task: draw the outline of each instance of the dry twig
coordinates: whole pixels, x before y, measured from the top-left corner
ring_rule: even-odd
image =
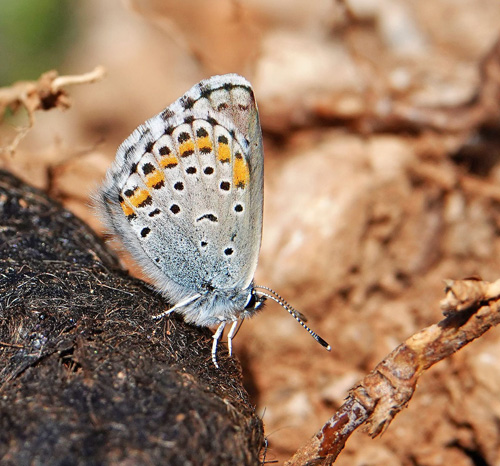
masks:
[[[446,316],[442,321],[424,329],[411,337],[393,351],[369,374],[356,386],[350,390],[348,397],[335,415],[329,419],[319,432],[286,463],[287,466],[295,466],[307,464],[322,465],[329,465],[333,463],[356,428],[365,423],[371,436],[375,437],[384,431],[393,419],[409,402],[415,390],[418,380],[422,373],[436,363],[449,356],[473,340],[479,337],[490,328],[500,323],[500,279],[492,283],[474,279],[456,281],[446,280],[446,297],[441,303],[441,308]]]
[[[52,70],[45,73],[36,81],[21,81],[13,84],[12,86],[0,88],[0,121],[4,116],[7,109],[15,112],[20,108],[26,108],[29,123],[26,127],[18,128],[18,133],[13,142],[2,150],[12,154],[15,150],[19,143],[34,125],[34,115],[36,110],[49,110],[53,108],[67,109],[70,105],[70,101],[64,88],[69,85],[93,83],[102,79],[106,73],[102,66],[98,66],[93,71],[81,75],[69,76],[59,76],[56,70]]]

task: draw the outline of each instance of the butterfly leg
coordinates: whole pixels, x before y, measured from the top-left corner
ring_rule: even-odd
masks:
[[[233,322],[227,337],[228,343],[228,348],[229,354],[231,357],[232,353],[232,340],[236,333],[238,329],[238,325],[239,321],[237,320],[233,321]]]
[[[168,309],[168,310],[161,312],[163,313],[157,314],[153,316],[152,317],[153,320],[158,320],[165,316],[170,314],[170,313],[174,312],[174,309]]]
[[[220,339],[224,330],[226,324],[225,320],[219,324],[219,325],[216,331],[213,336],[213,341],[211,353],[212,357],[212,360],[216,368],[218,369],[219,367],[217,363],[216,356],[218,342]]]
[[[195,294],[195,295],[188,298],[182,301],[181,301],[172,307],[161,313],[156,315],[152,316],[152,319],[157,320],[169,314],[199,298],[200,296],[199,294]]]

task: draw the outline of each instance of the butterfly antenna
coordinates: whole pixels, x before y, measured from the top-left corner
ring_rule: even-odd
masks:
[[[329,351],[331,350],[331,346],[323,339],[316,333],[308,327],[305,323],[306,319],[304,315],[297,310],[292,306],[277,293],[273,290],[267,287],[263,286],[254,286],[254,289],[265,290],[269,293],[262,291],[258,291],[259,294],[276,302],[282,307],[289,312],[289,313],[315,340]]]
[[[280,295],[277,292],[270,288],[265,286],[254,286],[254,288],[257,288],[266,290],[272,294],[273,296],[279,300],[279,304],[286,308],[288,312],[295,313],[303,322],[307,322],[307,317],[300,312],[291,305]],[[265,295],[268,297],[270,296]],[[275,298],[270,298],[273,299]]]

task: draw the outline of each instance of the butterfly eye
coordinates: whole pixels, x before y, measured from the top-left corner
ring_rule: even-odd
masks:
[[[257,296],[255,290],[252,290],[250,294],[249,295],[247,302],[244,308],[245,309],[257,309],[261,307],[266,298],[265,297]]]
[[[254,308],[256,303],[256,298],[255,293],[252,289],[252,292],[249,294],[247,302],[245,305],[244,309],[252,309]]]

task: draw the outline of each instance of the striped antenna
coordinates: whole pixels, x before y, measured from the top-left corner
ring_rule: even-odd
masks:
[[[268,293],[261,291],[257,291],[258,294],[265,297],[270,299],[278,303],[282,307],[289,312],[289,313],[316,341],[329,351],[331,351],[331,346],[323,339],[316,333],[308,327],[305,323],[306,317],[292,306],[277,293],[273,290],[267,287],[263,286],[254,286],[255,289],[266,290]]]

